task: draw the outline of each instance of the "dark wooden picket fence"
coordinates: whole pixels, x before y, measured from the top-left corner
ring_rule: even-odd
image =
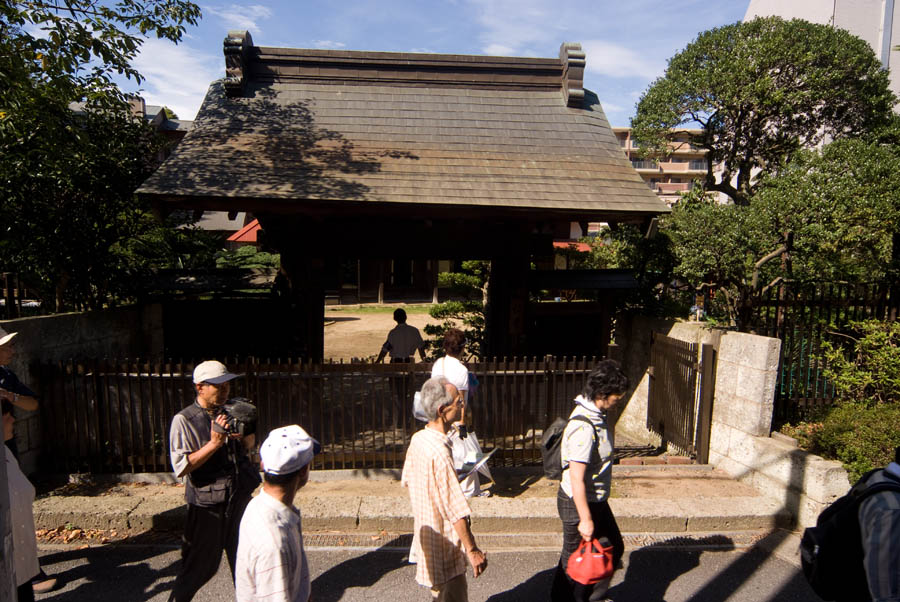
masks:
[[[804,284],[787,283],[771,289],[755,311],[755,329],[757,334],[779,338],[782,342],[779,378],[777,382],[774,416],[775,423],[797,420],[812,410],[831,404],[835,389],[825,376],[826,364],[822,347],[823,341],[846,328],[850,322],[868,319],[896,321],[900,304],[900,288],[895,284],[884,282],[871,284],[826,283]]]
[[[169,472],[168,431],[173,415],[194,400],[191,376],[195,363],[169,360],[92,359],[41,365],[42,419],[45,470],[56,472]],[[249,398],[259,409],[258,437],[262,438],[274,427],[298,422],[322,443],[323,452],[314,459],[316,468],[394,468],[401,467],[410,436],[421,426],[411,416],[413,394],[430,375],[430,364],[379,364],[282,362],[251,358],[226,362],[231,370],[246,375],[232,382],[232,395]],[[485,452],[497,448],[492,465],[518,466],[540,464],[540,439],[543,428],[557,416],[567,414],[590,369],[596,364],[597,358],[545,358],[494,359],[468,365],[481,382],[470,405],[476,432]]]

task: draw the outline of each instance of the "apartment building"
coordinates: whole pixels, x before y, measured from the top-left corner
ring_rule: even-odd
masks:
[[[696,181],[702,179],[707,171],[706,150],[691,146],[689,139],[692,132],[697,134],[698,130],[685,130],[671,144],[672,154],[663,161],[640,158],[638,146],[631,137],[631,128],[614,127],[613,130],[623,150],[635,169],[662,200],[670,206],[679,200],[681,193],[690,190]]]

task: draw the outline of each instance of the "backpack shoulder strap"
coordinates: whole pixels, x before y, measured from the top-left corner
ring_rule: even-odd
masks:
[[[581,415],[577,415],[572,417],[567,421],[577,420],[585,423],[591,426],[592,437],[595,442],[597,438],[596,429],[592,421],[588,417]]]

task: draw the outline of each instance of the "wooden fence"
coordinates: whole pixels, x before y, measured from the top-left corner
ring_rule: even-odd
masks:
[[[172,416],[195,399],[191,379],[194,363],[168,360],[96,360],[42,364],[40,372],[45,470],[56,472],[169,472],[168,431]],[[247,397],[259,408],[258,437],[263,438],[274,427],[298,422],[322,443],[324,452],[316,457],[315,468],[400,468],[410,436],[422,425],[411,418],[412,395],[430,375],[430,364],[362,364],[265,361],[253,358],[226,362],[231,370],[246,375],[232,382],[232,395]],[[567,414],[596,358],[546,358],[496,359],[468,365],[481,383],[470,405],[476,432],[485,451],[497,448],[492,464],[516,466],[540,464],[540,439],[543,428],[557,416]]]
[[[855,284],[818,283],[805,285],[785,284],[771,290],[757,307],[754,315],[756,334],[778,338],[782,341],[779,377],[777,382],[774,415],[775,423],[797,420],[812,410],[830,404],[834,394],[833,386],[825,376],[826,364],[821,344],[832,332],[844,330],[850,322],[868,319],[897,320],[900,291],[895,283]]]

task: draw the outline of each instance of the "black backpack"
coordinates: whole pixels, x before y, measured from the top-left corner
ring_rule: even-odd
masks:
[[[848,492],[822,511],[817,520],[816,526],[805,529],[800,546],[802,567],[807,580],[815,592],[825,601],[840,600],[871,601],[868,587],[863,560],[863,552],[858,514],[860,504],[871,495],[885,491],[895,491],[900,493],[900,481],[894,480],[867,485],[867,481],[879,468],[865,474]]]
[[[541,443],[541,449],[544,473],[547,478],[559,480],[562,476],[561,455],[561,443],[563,434],[569,420],[560,417],[555,419],[548,428],[543,431]],[[592,434],[596,439],[596,433],[592,422],[585,416],[578,415],[571,418],[571,420],[577,420],[585,422],[592,426]]]

